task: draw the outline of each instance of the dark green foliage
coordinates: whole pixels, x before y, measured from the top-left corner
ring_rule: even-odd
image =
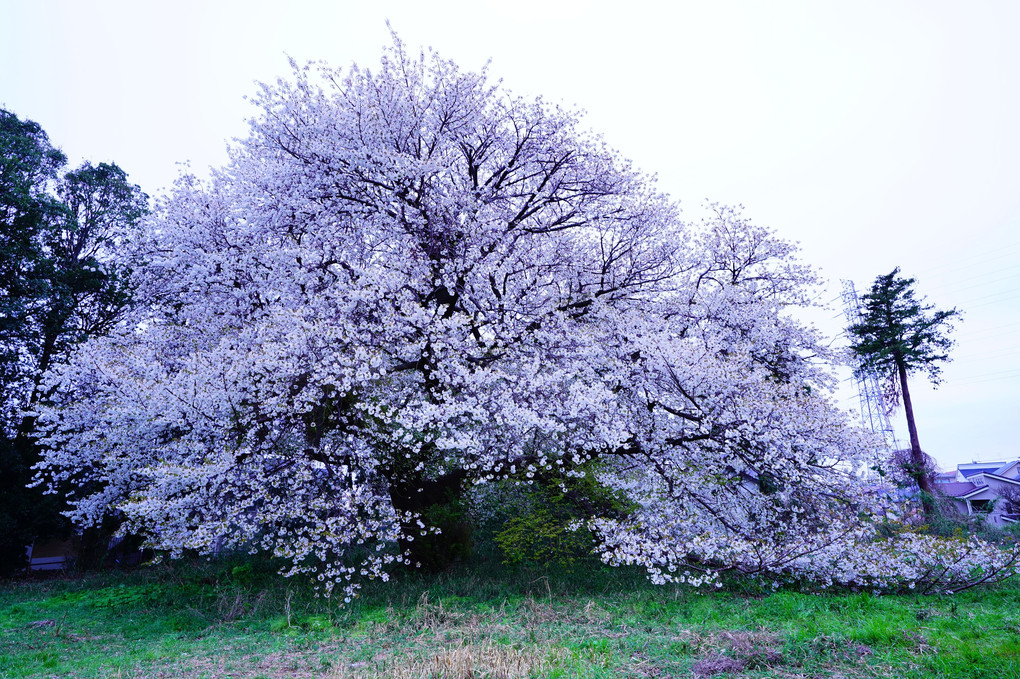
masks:
[[[864,307],[861,322],[848,328],[852,338],[852,349],[858,361],[857,372],[866,374],[873,371],[881,376],[896,377],[901,366],[909,374],[924,372],[936,385],[940,380],[941,364],[949,360],[948,353],[953,344],[947,333],[951,328],[952,320],[961,314],[955,308],[947,311],[937,310],[916,297],[913,288],[916,281],[912,278],[900,278],[898,267],[889,274],[878,276],[869,292],[863,296]]]
[[[902,466],[920,489],[925,513],[930,516],[934,510],[931,482],[926,471],[926,457],[919,443],[907,379],[910,374],[923,371],[935,385],[940,381],[941,364],[949,360],[948,352],[953,343],[948,336],[954,318],[961,314],[956,309],[938,310],[914,296],[914,278],[900,278],[898,266],[890,274],[878,276],[869,292],[863,296],[864,308],[860,322],[848,328],[851,338],[851,348],[858,362],[856,371],[858,375],[873,373],[890,379],[898,385],[907,421],[911,448]]]
[[[920,525],[887,520],[877,525],[880,536],[885,537],[905,532],[917,532],[950,538],[966,538],[975,537],[990,543],[998,545],[1005,549],[1011,549],[1020,545],[1020,524],[1010,524],[1003,526],[998,526],[987,520],[987,514],[993,510],[991,504],[985,512],[977,512],[971,515],[960,514],[952,505],[952,500],[943,495],[932,496],[933,511],[924,517],[924,523]]]
[[[427,526],[439,529],[421,534],[411,543],[407,545],[410,557],[417,566],[430,573],[442,571],[454,563],[463,561],[471,557],[473,544],[472,539],[473,529],[462,494],[450,492],[449,494],[435,498],[435,502],[424,507],[421,512],[421,520]]]
[[[57,495],[44,495],[40,490],[28,488],[33,473],[30,467],[35,455],[30,439],[16,439],[0,434],[0,577],[7,576],[27,566],[27,546],[37,539],[65,538],[70,530],[69,523],[59,514],[63,507]]]
[[[66,159],[63,154],[51,146],[45,133],[35,122],[19,120],[14,114],[0,109],[0,563],[0,576],[25,566],[26,546],[38,535],[54,534],[64,528],[52,501],[24,487],[31,481],[31,465],[34,461],[32,445],[24,436],[18,436],[20,421],[17,410],[28,403],[35,376],[31,352],[27,344],[37,313],[38,302],[47,295],[46,271],[48,267],[42,234],[62,217],[65,211],[49,191]]]
[[[41,489],[26,489],[32,475],[31,467],[38,459],[34,417],[23,413],[50,395],[42,388],[44,372],[66,357],[75,344],[108,330],[130,301],[127,266],[117,259],[130,231],[147,209],[147,198],[116,164],[85,165],[59,176],[66,159],[37,124],[0,109],[0,575],[24,567],[25,547],[35,539],[60,536],[68,531],[56,496],[43,496]],[[100,535],[96,544],[106,544]]]
[[[14,114],[0,109],[0,389],[4,419],[1,424],[8,436],[13,436],[15,427],[13,408],[24,404],[27,373],[30,368],[25,362],[22,350],[34,318],[37,304],[47,293],[46,271],[48,267],[42,235],[62,218],[64,211],[58,200],[49,193],[57,178],[57,171],[67,161],[63,154],[51,146],[45,133],[35,122],[19,120]]]
[[[494,506],[480,512],[488,518],[489,530],[503,562],[533,568],[557,567],[569,570],[581,565],[590,565],[598,561],[593,554],[595,543],[591,533],[584,525],[584,521],[594,516],[624,516],[632,509],[625,501],[598,482],[599,461],[583,464],[577,471],[584,475],[563,475],[540,471],[530,482],[508,481],[497,487],[492,497],[484,501]]]

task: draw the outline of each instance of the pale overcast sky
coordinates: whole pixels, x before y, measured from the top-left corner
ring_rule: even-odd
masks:
[[[0,0],[0,106],[39,123],[72,160],[115,161],[152,196],[171,184],[185,160],[200,174],[224,162],[226,141],[244,135],[255,83],[288,76],[287,57],[374,66],[389,38],[387,18],[409,47],[430,46],[468,70],[489,66],[507,89],[585,109],[587,124],[679,200],[689,218],[697,218],[704,200],[744,204],[747,216],[802,244],[804,258],[833,282],[823,299],[837,298],[840,278],[853,280],[860,292],[895,266],[918,279],[918,290],[941,308],[956,306],[966,313],[942,387],[935,392],[919,377],[912,382],[921,445],[946,467],[974,459],[1020,457],[1015,428],[1020,417],[1020,38],[1020,2],[922,0],[590,2],[579,0],[333,2],[181,1]],[[816,322],[830,333],[838,333],[843,323],[838,304]],[[907,439],[901,411],[893,417],[901,440]],[[857,408],[849,390],[842,402]]]

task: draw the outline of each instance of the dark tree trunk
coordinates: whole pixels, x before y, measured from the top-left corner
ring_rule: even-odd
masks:
[[[90,571],[102,569],[109,550],[109,545],[115,528],[112,521],[105,521],[100,525],[87,527],[82,532],[77,566],[82,571]]]
[[[420,516],[427,528],[439,528],[440,534],[429,533],[421,536],[421,529],[414,520],[403,525],[404,530],[413,540],[404,539],[399,542],[400,549],[406,553],[412,564],[430,572],[438,572],[444,570],[456,561],[470,557],[472,529],[463,492],[463,485],[467,475],[465,470],[459,469],[434,480],[426,480],[416,473],[390,480],[390,495],[393,506],[398,512],[411,512]]]
[[[920,446],[912,406],[908,385],[906,368],[902,360],[897,359],[896,363],[898,372],[904,408],[906,416],[910,441],[910,466],[909,473],[914,479],[921,492],[923,510],[927,518],[934,514],[933,491],[927,471],[926,457]]]

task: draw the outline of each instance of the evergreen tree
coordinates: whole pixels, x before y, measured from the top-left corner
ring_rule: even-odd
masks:
[[[915,296],[913,278],[900,278],[898,266],[891,273],[877,277],[869,292],[863,296],[864,308],[861,321],[848,328],[852,338],[852,349],[858,360],[857,373],[873,372],[898,382],[907,421],[910,440],[909,473],[923,493],[924,510],[929,513],[933,508],[930,499],[932,488],[926,470],[925,457],[919,442],[908,384],[908,376],[920,372],[926,374],[935,386],[941,382],[941,365],[949,360],[948,353],[954,343],[947,335],[952,329],[952,320],[960,316],[958,309],[938,310]]]

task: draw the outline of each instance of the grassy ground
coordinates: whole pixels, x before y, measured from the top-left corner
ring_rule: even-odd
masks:
[[[784,591],[768,595],[737,589],[706,594],[649,585],[637,574],[594,567],[566,573],[474,569],[431,577],[415,575],[368,589],[352,606],[341,610],[309,595],[304,585],[258,572],[258,565],[234,563],[165,568],[42,581],[0,583],[0,677],[325,677],[335,679],[397,677],[401,679],[679,677],[972,677],[1020,678],[1020,586],[1014,582],[951,597],[929,596],[815,595]]]

